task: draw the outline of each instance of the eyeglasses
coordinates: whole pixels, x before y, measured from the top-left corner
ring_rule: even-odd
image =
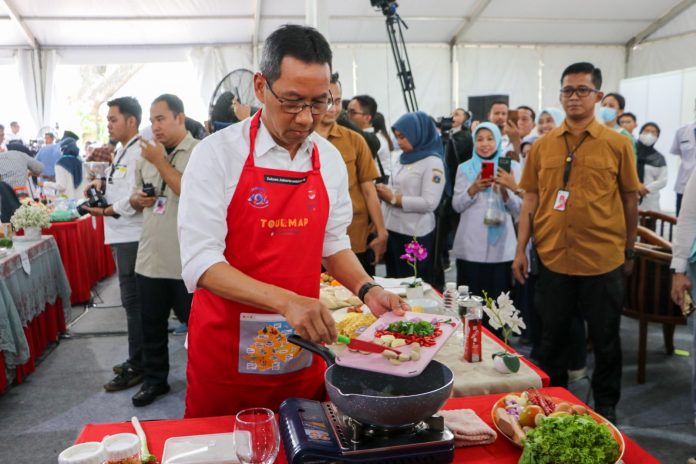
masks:
[[[582,86],[577,88],[569,87],[565,87],[560,90],[560,92],[563,97],[570,98],[572,97],[574,93],[581,98],[589,96],[592,93],[597,92],[599,90],[588,87]]]
[[[353,115],[364,115],[367,113],[356,111],[358,110],[353,109],[349,109],[348,108],[347,113],[352,116]]]
[[[333,103],[331,92],[329,90],[329,99],[314,101],[311,103],[306,103],[302,100],[288,100],[280,97],[272,90],[270,83],[266,80],[267,87],[275,98],[279,101],[281,108],[285,113],[294,114],[299,114],[308,106],[312,115],[321,115],[327,112]]]

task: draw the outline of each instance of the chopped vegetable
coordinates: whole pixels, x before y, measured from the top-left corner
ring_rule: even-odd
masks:
[[[545,419],[539,426],[529,431],[523,443],[524,449],[518,464],[607,464],[614,463],[619,457],[619,447],[611,432],[605,424],[599,424],[589,416],[581,416],[565,415]]]
[[[376,329],[375,336],[382,338],[392,336],[398,339],[403,339],[408,344],[417,343],[421,346],[429,347],[436,344],[435,339],[443,333],[439,326],[441,322],[434,318],[432,322],[420,320],[418,317],[411,320],[405,320],[392,323],[385,327]]]

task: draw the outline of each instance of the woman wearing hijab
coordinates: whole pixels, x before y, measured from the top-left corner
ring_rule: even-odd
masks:
[[[453,253],[457,259],[457,285],[467,285],[474,294],[481,295],[484,290],[494,299],[501,293],[509,291],[512,283],[511,264],[514,258],[517,242],[513,222],[513,218],[519,214],[522,199],[500,181],[510,175],[497,165],[503,157],[500,132],[497,126],[489,122],[478,124],[474,132],[474,152],[471,159],[461,164],[457,172],[452,203],[454,210],[460,214],[460,221],[454,238]],[[510,164],[510,172],[516,183],[521,177],[521,166],[513,159]],[[492,163],[494,176],[488,177],[482,174],[484,163]]]
[[[554,107],[543,109],[539,115],[537,121],[537,130],[539,137],[544,135],[553,129],[561,125],[565,118],[565,114],[563,110]]]
[[[418,274],[425,282],[432,282],[434,258],[433,254],[436,220],[434,212],[440,202],[446,183],[443,148],[439,133],[433,121],[425,112],[405,113],[391,128],[403,153],[395,159],[389,185],[376,184],[379,197],[385,202],[385,224],[389,233],[385,262],[388,277],[407,277],[413,274],[412,268],[401,257],[404,253],[405,245],[415,239],[429,251],[428,257],[418,263]]]
[[[666,186],[668,178],[667,167],[665,157],[653,147],[659,137],[660,133],[660,129],[658,125],[652,122],[648,122],[643,125],[640,130],[640,134],[636,145],[637,163],[637,167],[639,179],[643,185],[640,192],[642,198],[639,208],[642,210],[660,211],[660,195],[659,191]]]
[[[60,143],[60,145],[63,156],[57,161],[55,171],[55,184],[54,186],[59,193],[66,196],[70,199],[80,199],[83,195],[81,185],[83,181],[83,163],[79,156],[79,151],[75,139],[69,137],[63,139]]]

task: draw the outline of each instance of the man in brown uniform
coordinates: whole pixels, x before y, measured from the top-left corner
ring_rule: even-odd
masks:
[[[379,177],[378,173],[369,148],[362,135],[336,123],[341,110],[341,102],[342,92],[337,73],[333,73],[331,80],[330,89],[334,103],[323,116],[315,130],[319,134],[331,142],[340,152],[346,164],[348,173],[349,189],[353,211],[353,219],[347,230],[351,243],[351,248],[358,258],[366,272],[371,276],[375,276],[375,264],[380,261],[386,249],[386,244],[388,236],[375,187],[373,181]],[[376,228],[377,236],[368,244],[367,239],[370,227],[370,219]]]
[[[550,376],[552,385],[567,386],[568,346],[571,323],[574,316],[581,314],[587,322],[594,348],[595,366],[592,382],[596,410],[610,420],[615,421],[615,407],[620,397],[622,363],[619,330],[623,293],[623,274],[632,268],[638,217],[637,211],[639,183],[631,144],[627,138],[596,121],[594,117],[595,105],[602,99],[600,70],[589,63],[577,63],[567,67],[562,76],[560,100],[566,113],[565,122],[535,143],[529,155],[520,185],[525,192],[519,227],[517,254],[513,264],[514,276],[522,283],[527,276],[526,245],[530,237],[530,219],[533,215],[534,239],[539,257],[539,274],[536,289],[536,303],[542,319],[541,366]]]

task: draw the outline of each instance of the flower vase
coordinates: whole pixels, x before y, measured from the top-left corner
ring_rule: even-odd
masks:
[[[424,289],[422,285],[419,285],[415,287],[406,287],[406,296],[408,300],[419,299],[424,297]]]
[[[41,228],[39,227],[25,227],[24,230],[24,235],[26,240],[31,241],[37,241],[41,239]]]
[[[517,373],[520,368],[520,363],[519,356],[508,352],[500,352],[492,354],[494,368],[499,372],[503,374],[508,374]]]

